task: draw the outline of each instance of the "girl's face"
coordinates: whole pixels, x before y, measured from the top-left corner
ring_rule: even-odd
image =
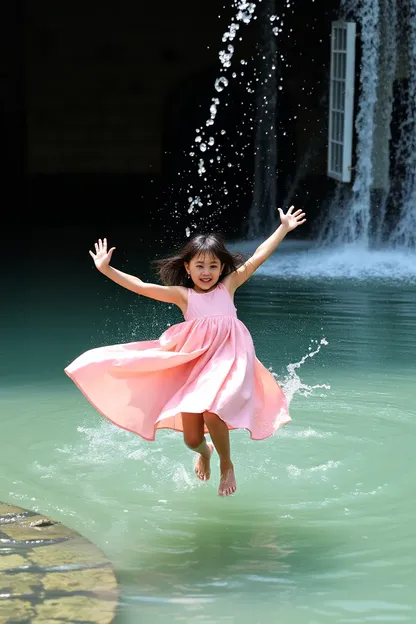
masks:
[[[195,291],[205,292],[215,287],[220,277],[224,267],[216,256],[205,254],[198,254],[191,259],[189,263],[185,263],[185,269],[195,285]]]

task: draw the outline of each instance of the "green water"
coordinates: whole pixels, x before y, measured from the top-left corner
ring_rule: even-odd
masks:
[[[85,349],[103,344],[156,337],[181,315],[174,310],[123,291],[94,273],[80,268],[54,283],[40,271],[33,274],[25,291],[15,296],[13,307],[3,312],[2,325],[9,328],[2,346],[0,406],[2,416],[0,498],[55,517],[94,541],[112,561],[122,589],[116,624],[166,622],[323,624],[416,621],[416,553],[415,500],[416,291],[413,283],[316,279],[284,279],[256,276],[236,294],[239,315],[253,334],[258,357],[284,380],[287,364],[299,362],[325,338],[328,344],[296,370],[300,379],[293,378],[287,392],[294,392],[291,408],[293,422],[266,441],[252,442],[245,432],[232,432],[232,453],[237,472],[238,494],[224,501],[216,495],[218,462],[214,460],[213,481],[203,485],[192,476],[193,457],[177,433],[161,431],[153,444],[113,427],[97,414],[63,372],[63,367]]]

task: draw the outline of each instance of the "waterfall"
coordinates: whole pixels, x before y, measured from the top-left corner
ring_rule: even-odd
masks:
[[[277,193],[277,156],[276,123],[277,88],[276,73],[276,59],[277,51],[276,36],[279,29],[275,24],[275,0],[262,0],[259,11],[259,17],[261,32],[258,48],[258,62],[256,70],[256,99],[254,175],[252,204],[248,219],[248,236],[252,238],[270,233],[277,221],[276,209]]]
[[[361,63],[359,100],[355,126],[356,132],[356,157],[353,186],[338,183],[321,229],[320,242],[324,244],[333,243],[357,243],[369,248],[387,241],[390,245],[411,248],[416,247],[416,0],[347,0],[341,4],[345,16],[360,23]],[[392,129],[399,115],[403,116],[399,129],[399,137],[392,137]],[[402,92],[397,103],[397,91]],[[391,161],[397,163],[391,171]]]
[[[371,189],[373,181],[373,171],[372,162],[376,116],[377,93],[379,84],[378,75],[378,68],[380,53],[380,26],[379,21],[380,13],[379,0],[355,0],[355,2],[345,2],[342,7],[346,15],[350,14],[352,19],[356,19],[360,23],[361,29],[362,55],[360,79],[360,87],[361,93],[355,125],[357,136],[357,160],[355,168],[355,179],[351,190],[343,184],[338,184],[333,199],[328,208],[326,221],[319,227],[325,238],[320,237],[320,242],[325,244],[332,243],[360,243],[366,247],[369,241],[371,216],[370,212],[371,200]]]
[[[392,137],[390,128],[393,114],[393,87],[397,69],[397,15],[396,0],[383,0],[381,5],[380,18],[380,48],[379,71],[380,78],[378,82],[376,109],[376,121],[374,141],[374,186],[378,191],[375,221],[375,226],[372,231],[375,243],[380,245],[383,241],[385,235],[388,200],[391,188],[390,179],[390,142]]]
[[[360,7],[358,16],[361,26],[362,57],[360,82],[361,90],[361,96],[356,123],[357,138],[358,142],[356,171],[356,175],[352,190],[353,196],[348,216],[345,222],[348,230],[348,243],[352,240],[368,245],[369,239],[371,192],[373,177],[372,158],[373,152],[378,80],[378,72],[380,41],[379,10],[379,0],[365,0]]]
[[[402,246],[408,248],[416,248],[416,0],[402,0],[404,5],[401,17],[401,33],[404,37],[406,44],[403,61],[405,65],[408,82],[403,99],[404,115],[398,140],[398,169],[397,174],[403,181],[396,200],[400,209],[398,221],[389,238],[389,242],[395,246]]]

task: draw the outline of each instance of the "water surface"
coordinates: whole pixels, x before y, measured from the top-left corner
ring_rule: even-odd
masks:
[[[171,323],[182,320],[178,311],[123,291],[94,272],[76,266],[64,278],[51,284],[50,273],[34,272],[12,308],[3,313],[3,327],[11,327],[4,340],[1,368],[0,408],[2,416],[0,498],[53,516],[92,539],[112,561],[122,588],[117,624],[162,622],[247,623],[335,624],[373,622],[414,622],[416,609],[414,552],[416,548],[414,486],[416,302],[415,283],[407,276],[403,279],[333,276],[289,269],[307,262],[303,252],[291,248],[272,260],[236,294],[237,313],[253,334],[258,357],[273,370],[291,397],[292,423],[267,440],[253,443],[245,432],[232,432],[233,457],[237,470],[238,494],[226,501],[216,496],[218,461],[214,461],[213,480],[203,485],[193,477],[193,457],[176,433],[161,430],[154,444],[112,426],[97,414],[63,372],[64,365],[92,346],[156,337]],[[319,352],[289,374],[287,367],[320,348]]]

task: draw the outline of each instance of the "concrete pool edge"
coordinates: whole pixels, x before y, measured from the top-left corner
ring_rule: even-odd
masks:
[[[116,616],[119,596],[118,582],[111,563],[100,549],[79,533],[61,523],[33,511],[0,501],[0,621],[5,624],[20,621],[28,621],[39,624],[58,618],[72,622],[80,621],[95,624],[111,624]]]

